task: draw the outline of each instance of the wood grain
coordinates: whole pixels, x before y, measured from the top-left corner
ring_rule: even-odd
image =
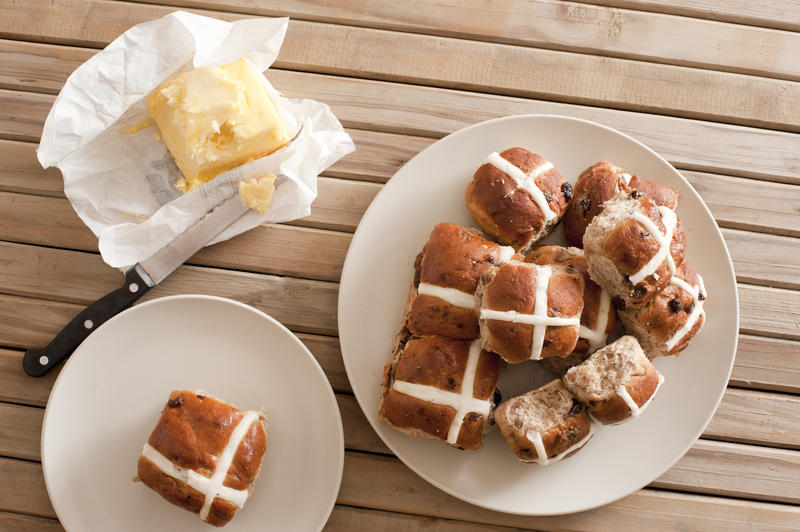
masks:
[[[410,532],[414,531],[437,532],[482,532],[492,530],[499,532],[523,531],[519,528],[498,527],[494,525],[484,525],[462,521],[435,518],[380,511],[336,505],[324,529],[327,532],[351,532],[355,530],[369,530],[385,532]]]
[[[185,265],[179,268],[164,281],[144,296],[143,301],[170,294],[196,292],[238,299],[263,310],[291,328],[302,331],[333,335],[337,334],[336,317],[336,301],[338,286],[333,283]],[[98,255],[87,253],[0,242],[0,293],[87,304],[115,288],[121,281],[121,273],[107,267]],[[739,288],[741,332],[790,339],[800,339],[800,292],[796,291],[740,284]]]
[[[782,0],[755,0],[742,3],[725,0],[580,0],[584,3],[620,7],[695,17],[719,21],[723,21],[790,30],[800,30],[800,5]]]
[[[526,99],[324,75],[276,70],[269,71],[270,80],[287,95],[316,98],[329,104],[347,127],[439,137],[478,121],[512,114],[531,113],[560,114],[597,121],[617,128],[645,142],[681,168],[709,171],[799,183],[800,158],[797,148],[797,135],[662,116]],[[56,72],[62,81],[81,62],[91,56],[94,50],[28,43],[20,50],[18,42],[0,41],[0,47],[14,51],[7,54],[14,63],[11,73],[0,78],[0,86],[31,90],[55,90],[50,79]],[[28,121],[43,121],[49,107],[35,98],[29,103],[6,102],[6,106],[17,105],[4,112],[22,117]],[[421,148],[408,150],[403,144],[383,142],[381,148],[402,158],[404,153],[416,154]],[[28,128],[22,132],[11,130],[7,132],[0,127],[0,136],[19,138],[22,133],[29,133],[28,140],[37,140],[40,129],[32,137]],[[348,159],[373,156],[373,145],[363,145]],[[47,78],[38,73],[42,58],[49,58]],[[76,57],[62,61],[61,57],[69,53]],[[11,123],[0,119],[0,126]],[[359,94],[359,98],[353,101],[352,94]]]
[[[618,129],[647,144],[679,168],[800,184],[800,153],[797,149],[800,137],[795,134],[670,117],[452,90],[296,72],[274,70],[269,73],[270,80],[283,92],[294,97],[312,98],[328,103],[346,127],[385,132],[383,137],[372,136],[367,143],[354,136],[358,149],[327,172],[331,176],[355,178],[362,175],[371,176],[373,181],[385,181],[406,161],[432,142],[424,137],[440,137],[479,121],[515,114],[535,113],[558,114],[596,121]],[[0,90],[0,137],[37,142],[53,98],[47,95]],[[359,94],[359,100],[353,101],[351,94]]]
[[[497,513],[474,506],[443,493],[417,476],[395,458],[347,452],[345,460],[345,474],[337,502],[396,511],[409,511],[413,513],[492,524],[549,530],[635,531],[648,530],[667,530],[679,525],[681,530],[704,532],[709,531],[755,529],[792,530],[800,518],[800,509],[790,506],[685,494],[646,489],[598,509],[563,516],[529,517]]]
[[[200,251],[186,263],[193,264],[281,275],[297,275],[308,278],[335,281],[339,279],[350,240],[350,234],[272,224],[265,224],[243,234]],[[0,192],[0,209],[5,215],[0,222],[0,240],[97,252],[97,239],[80,220],[67,200],[57,198]],[[800,254],[800,239],[731,230],[723,230],[739,281],[788,288],[800,288],[800,265],[792,258]],[[338,182],[344,194],[347,200],[347,183]],[[319,213],[319,223],[325,223],[324,213]],[[49,216],[39,216],[40,212],[47,212]],[[329,205],[335,198],[328,198]]]
[[[800,423],[800,398],[792,395],[760,392],[732,388],[728,388],[713,418],[704,431],[703,437],[728,441],[795,449],[800,449],[800,432],[796,431]]]
[[[740,334],[731,382],[737,386],[754,389],[779,391],[796,393],[800,392],[800,342]],[[4,295],[0,294],[0,314],[9,318],[0,321],[0,345],[21,349],[44,346],[75,315],[82,309],[83,305]],[[336,391],[349,392],[351,389],[345,373],[337,338],[298,333],[300,337],[313,353],[324,369]],[[39,402],[25,403],[43,405],[51,385],[38,384],[44,380],[30,378],[19,385],[19,389],[38,398]],[[12,386],[7,379],[13,379],[13,372],[19,371],[19,362],[11,359],[9,352],[21,357],[20,351],[0,351],[0,368],[11,370],[12,374],[4,378],[0,371],[0,392],[7,386]]]
[[[0,510],[29,514],[36,516],[55,518],[56,516],[51,504],[46,489],[41,464],[32,462],[0,457],[0,477],[3,481],[0,485]]]
[[[0,455],[8,457],[41,461],[40,447],[41,431],[44,413],[44,409],[8,404],[0,402]]]
[[[438,490],[410,471],[397,458],[347,451],[342,486],[337,502],[341,504],[495,525],[550,530],[661,530],[671,527],[678,518],[683,530],[736,530],[744,523],[753,529],[791,530],[800,517],[800,509],[786,505],[712,497],[645,489],[600,509],[565,516],[529,517],[497,513],[477,507],[456,499]],[[48,517],[55,517],[46,493],[40,464],[0,457],[0,474],[14,482],[0,484],[0,509]]]
[[[633,59],[790,79],[800,78],[800,67],[793,57],[800,52],[800,36],[793,33],[661,14],[552,0],[542,0],[532,3],[509,0],[460,3],[456,9],[453,3],[418,0],[406,2],[402,10],[390,1],[374,1],[361,4],[338,3],[314,4],[300,0],[282,2],[279,6],[255,3],[251,0],[216,1],[212,0],[145,0],[150,3],[268,16],[287,16],[298,19],[486,41]]]
[[[12,513],[0,511],[0,530],[11,532],[64,532],[63,528],[57,520]]]
[[[800,452],[717,441],[698,440],[677,464],[653,482],[653,486],[688,491],[693,491],[782,502],[797,503],[800,498]],[[42,424],[43,410],[39,408],[0,403],[0,455],[31,460],[40,460],[39,442]],[[369,425],[353,397],[345,395],[337,395],[336,399],[340,409],[344,428],[345,446],[348,450],[365,451],[382,454],[391,454]]]
[[[800,132],[800,84],[795,82],[637,61],[433,36],[292,20],[276,65],[280,68],[362,77],[519,96],[550,99],[574,103],[604,106]],[[102,0],[87,2],[64,0],[55,5],[41,0],[32,0],[11,9],[0,9],[0,37],[102,47],[132,25],[168,14],[173,8]],[[217,12],[219,18],[230,20],[241,16]]]
[[[800,453],[795,451],[772,449],[761,447],[699,440],[692,447],[674,466],[653,482],[651,486],[672,489],[685,490],[722,496],[738,497],[796,504],[800,501]]]
[[[412,146],[421,138],[358,130],[349,130],[363,159],[357,160],[351,155],[334,165],[326,174],[340,174],[348,180],[325,177],[318,178],[318,196],[312,206],[312,215],[291,223],[295,225],[352,232],[371,201],[380,189],[380,184],[356,181],[352,179],[383,182],[389,179],[382,170],[375,170],[378,166],[393,173],[405,161],[394,157],[386,147],[389,143]],[[730,228],[763,232],[786,236],[800,236],[800,187],[791,185],[684,170],[685,175],[703,198],[720,226]],[[63,197],[61,174],[55,169],[42,170],[36,157],[34,144],[0,139],[0,191]],[[375,157],[363,154],[365,144],[368,150],[374,149]],[[423,138],[426,146],[431,142]]]
[[[734,366],[731,377],[730,384],[742,387],[786,392],[800,394],[800,343],[785,340],[740,334]]]

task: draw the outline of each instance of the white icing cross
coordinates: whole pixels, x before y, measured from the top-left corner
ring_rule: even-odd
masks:
[[[515,311],[500,311],[480,308],[480,319],[504,321],[529,325],[533,325],[532,348],[530,360],[540,360],[547,326],[569,326],[580,327],[580,316],[566,318],[554,316],[548,316],[548,298],[547,291],[552,270],[549,266],[529,265],[536,269],[536,287],[534,307],[534,314],[522,314]]]
[[[673,335],[665,344],[670,351],[692,328],[701,315],[705,318],[703,306],[705,297],[707,297],[702,277],[697,273],[698,286],[693,287],[683,280],[675,276],[671,277],[670,284],[676,285],[693,296],[693,306],[692,310],[683,326],[677,331]],[[703,295],[703,300],[698,296]]]
[[[476,305],[474,295],[454,288],[438,286],[430,283],[420,282],[417,289],[418,294],[434,296],[445,301],[451,305],[464,308],[474,309]]]
[[[661,214],[663,223],[665,227],[665,233],[662,234],[653,221],[647,216],[638,211],[632,215],[632,219],[643,225],[660,247],[653,257],[637,272],[629,276],[630,282],[635,285],[643,280],[650,275],[654,274],[661,263],[666,259],[671,273],[674,274],[676,269],[670,250],[673,233],[677,223],[677,218],[674,212],[666,206],[659,206],[658,208]]]
[[[491,409],[491,401],[474,398],[474,385],[477,367],[481,352],[480,340],[475,340],[470,344],[469,353],[461,385],[460,393],[455,393],[432,386],[396,380],[394,382],[392,388],[401,393],[425,401],[439,405],[448,406],[454,409],[456,413],[452,420],[448,431],[447,442],[451,444],[456,444],[464,418],[469,413],[474,412],[482,415],[487,420]]]
[[[243,506],[248,496],[248,491],[234,489],[223,485],[237,449],[253,422],[259,418],[259,412],[247,411],[237,424],[231,434],[226,445],[218,459],[213,475],[209,478],[202,475],[193,470],[183,468],[175,464],[148,443],[143,448],[142,455],[149,460],[164,473],[171,477],[181,480],[191,487],[204,495],[204,504],[199,513],[200,518],[205,521],[210,511],[211,504],[218,497],[232,503],[239,508]]]
[[[607,334],[606,330],[608,323],[611,301],[610,296],[606,290],[601,288],[600,300],[598,308],[595,326],[593,329],[581,324],[580,326],[579,337],[586,339],[589,344],[589,354],[606,345]]]
[[[567,449],[552,458],[548,458],[540,432],[530,431],[526,434],[527,439],[533,444],[537,454],[536,462],[540,465],[548,465],[559,461],[572,452],[582,448],[588,442],[590,438],[595,432],[594,423],[590,423],[589,431],[584,438]]]
[[[621,385],[616,389],[616,393],[620,396],[629,408],[631,415],[619,422],[613,425],[618,425],[630,419],[639,417],[642,413],[652,401],[665,379],[662,374],[658,373],[658,382],[656,388],[651,395],[643,405],[639,406],[636,403],[630,395],[625,385]]]
[[[459,307],[472,309],[476,308],[476,302],[473,293],[469,293],[453,288],[440,286],[425,282],[420,282],[417,288],[417,293],[423,295],[428,295],[439,298],[451,305]],[[507,246],[499,246],[499,262],[506,262],[510,260],[516,252],[513,247]]]
[[[527,191],[541,210],[544,216],[545,223],[557,217],[557,214],[550,209],[548,202],[543,193],[536,184],[535,178],[553,168],[553,164],[548,161],[533,169],[530,173],[526,174],[519,168],[504,158],[498,152],[493,152],[487,156],[485,162],[491,165],[510,176],[517,184],[521,188]]]

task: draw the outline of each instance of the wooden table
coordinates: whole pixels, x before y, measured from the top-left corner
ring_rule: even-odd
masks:
[[[266,225],[200,252],[145,298],[181,293],[208,293],[237,299],[270,313],[297,333],[319,360],[337,394],[345,429],[346,453],[343,483],[328,530],[481,530],[504,528],[615,530],[799,529],[800,521],[800,82],[800,2],[783,0],[608,0],[571,3],[553,0],[461,2],[408,0],[400,10],[390,1],[313,3],[301,0],[172,0],[147,3],[65,0],[0,0],[0,347],[0,530],[60,530],[43,482],[39,445],[43,411],[55,374],[39,380],[26,377],[19,366],[23,349],[43,345],[81,308],[121,283],[121,274],[101,262],[95,236],[81,223],[63,194],[59,171],[41,169],[34,154],[45,116],[69,73],[132,25],[161,16],[180,6],[228,20],[259,15],[292,17],[285,43],[269,79],[288,96],[314,98],[329,103],[355,140],[357,150],[321,176],[312,216],[286,225]],[[466,504],[428,485],[392,456],[367,424],[352,395],[339,352],[336,317],[337,284],[351,235],[372,198],[403,163],[441,136],[481,120],[516,113],[552,113],[592,119],[630,134],[654,148],[682,171],[708,204],[725,236],[739,280],[741,328],[735,367],[721,406],[703,436],[675,466],[643,490],[603,508],[575,515],[535,518],[499,514]]]

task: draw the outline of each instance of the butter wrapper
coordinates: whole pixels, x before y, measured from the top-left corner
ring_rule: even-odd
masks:
[[[79,216],[98,237],[101,256],[111,266],[124,269],[155,254],[211,209],[216,198],[214,180],[184,195],[174,185],[182,176],[160,138],[157,126],[148,119],[145,97],[165,80],[197,67],[222,65],[244,56],[261,71],[268,69],[278,55],[288,24],[288,19],[248,19],[231,23],[179,11],[133,27],[73,72],[55,101],[45,123],[37,156],[43,167],[57,166],[63,174],[65,192]],[[289,127],[290,137],[300,132],[290,144],[272,154],[234,169],[242,176],[258,176],[273,173],[279,177],[272,207],[266,215],[250,211],[208,243],[223,241],[263,223],[280,223],[308,216],[317,193],[317,175],[354,149],[353,142],[327,105],[310,99],[289,99],[280,94],[265,78],[264,83]]]

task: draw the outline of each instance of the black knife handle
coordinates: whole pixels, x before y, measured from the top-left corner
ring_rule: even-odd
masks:
[[[59,332],[49,345],[40,350],[29,350],[25,352],[23,359],[23,368],[26,374],[36,377],[43,376],[60,361],[70,355],[77,347],[93,331],[103,323],[132,304],[144,294],[150,287],[134,266],[126,272],[124,285],[100,298],[81,312]]]

